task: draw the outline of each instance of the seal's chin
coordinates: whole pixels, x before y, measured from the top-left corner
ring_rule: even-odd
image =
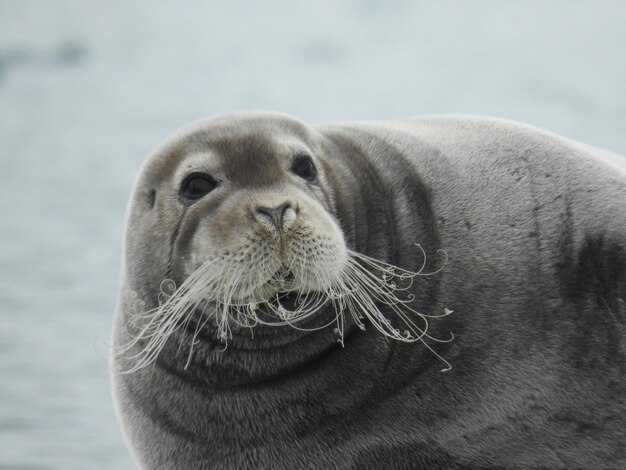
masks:
[[[321,295],[321,293],[317,293],[312,291],[307,294],[303,294],[299,291],[284,291],[277,293],[273,296],[265,301],[266,303],[271,302],[276,304],[280,306],[288,311],[293,311],[297,309],[299,305],[301,305],[303,296],[310,295]]]
[[[313,295],[317,290],[314,286],[310,286],[298,280],[294,273],[287,267],[283,266],[263,284],[250,291],[239,292],[233,298],[233,302],[243,305],[271,302],[279,304],[288,309],[295,308],[296,304],[305,296]]]

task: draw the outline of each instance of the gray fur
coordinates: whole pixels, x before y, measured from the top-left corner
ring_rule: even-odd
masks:
[[[442,468],[626,468],[626,175],[621,158],[531,127],[506,121],[464,116],[431,116],[381,123],[344,124],[314,129],[282,114],[244,114],[203,121],[174,136],[151,156],[138,179],[129,209],[122,292],[135,291],[148,307],[155,305],[160,281],[175,268],[180,225],[186,210],[174,196],[177,187],[167,181],[188,155],[209,150],[227,155],[230,175],[239,175],[241,188],[273,185],[272,140],[285,135],[325,162],[328,179],[322,196],[328,211],[338,218],[350,249],[413,270],[422,262],[413,244],[420,242],[435,265],[437,248],[446,249],[450,261],[440,275],[416,280],[416,306],[429,313],[451,308],[455,314],[431,323],[432,333],[443,337],[451,330],[457,339],[434,348],[452,364],[452,371],[441,373],[441,362],[421,344],[390,341],[373,330],[350,329],[343,348],[329,329],[306,334],[289,328],[236,336],[226,349],[207,332],[186,370],[185,334],[170,342],[155,365],[130,374],[119,374],[128,359],[117,357],[113,363],[113,386],[117,409],[132,453],[143,469],[271,468]],[[113,338],[118,346],[127,340],[127,316],[121,300]]]

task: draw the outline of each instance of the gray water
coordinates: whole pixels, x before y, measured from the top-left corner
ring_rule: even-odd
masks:
[[[278,1],[101,2],[59,0],[46,2],[0,0],[0,421],[0,469],[133,469],[116,422],[108,385],[106,345],[117,295],[125,205],[140,163],[153,147],[176,129],[200,117],[236,110],[263,109],[287,112],[315,125],[344,120],[383,119],[415,114],[452,112],[493,115],[524,121],[600,147],[626,154],[626,3],[619,1],[386,1],[328,0],[311,2]]]

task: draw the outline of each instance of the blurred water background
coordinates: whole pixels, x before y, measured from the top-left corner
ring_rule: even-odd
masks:
[[[600,147],[626,154],[626,3],[621,1],[403,1],[327,0],[307,1],[164,1],[0,0],[0,469],[133,469],[116,422],[108,385],[106,345],[117,295],[124,213],[131,186],[143,159],[157,144],[176,129],[200,117],[237,110],[262,109],[288,112],[314,125],[345,120],[382,119],[425,113],[467,113],[493,115],[524,121]]]

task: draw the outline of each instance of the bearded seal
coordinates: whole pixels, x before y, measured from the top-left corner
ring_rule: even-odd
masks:
[[[286,115],[251,112],[206,119],[178,132],[148,158],[137,181],[128,210],[121,294],[114,327],[112,379],[116,409],[133,457],[145,469],[274,468],[626,468],[626,172],[623,158],[523,124],[483,117],[429,116],[386,122],[351,123],[314,128]]]

